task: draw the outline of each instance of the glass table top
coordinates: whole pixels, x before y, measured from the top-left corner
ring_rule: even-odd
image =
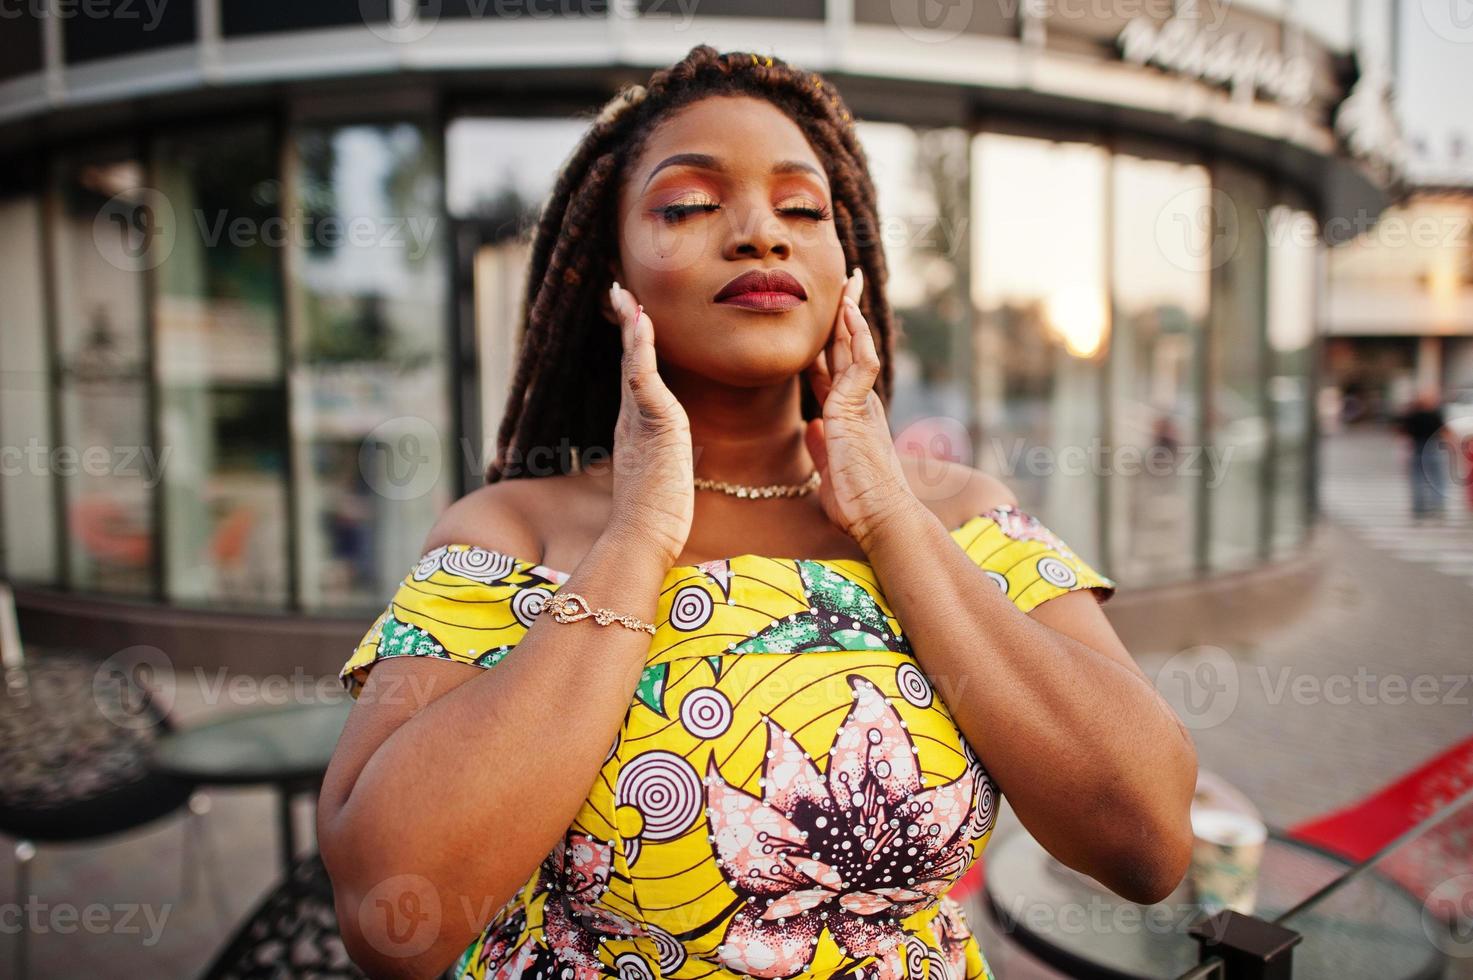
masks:
[[[1123,900],[1090,878],[1058,863],[1028,834],[1020,830],[986,851],[985,880],[989,903],[1002,932],[1054,966],[1076,976],[1152,978],[1170,980],[1192,969],[1198,963],[1199,947],[1187,929],[1205,918],[1185,882],[1162,902],[1147,906]],[[1306,936],[1294,951],[1294,977],[1401,978],[1438,976],[1444,957],[1424,926],[1423,904],[1397,882],[1376,873],[1346,878],[1352,865],[1314,847],[1272,832],[1262,859],[1255,916],[1273,920],[1334,883],[1346,879],[1329,894],[1340,896],[1335,903],[1307,907],[1283,924]]]
[[[252,709],[171,733],[158,741],[151,761],[158,770],[180,777],[208,784],[282,782],[320,777],[325,771],[352,704],[346,701]]]

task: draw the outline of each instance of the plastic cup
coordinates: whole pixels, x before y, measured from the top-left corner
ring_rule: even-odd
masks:
[[[1195,837],[1189,878],[1196,901],[1208,914],[1227,909],[1251,915],[1256,904],[1258,873],[1267,837],[1265,823],[1248,814],[1231,810],[1194,810],[1191,818]]]

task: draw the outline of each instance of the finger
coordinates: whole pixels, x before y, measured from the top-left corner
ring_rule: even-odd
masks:
[[[864,283],[862,269],[857,266],[851,271],[851,274],[847,281],[844,292],[853,299],[856,303],[860,303],[862,298]]]
[[[842,336],[844,328],[844,300],[853,294],[856,284],[853,274],[846,278],[840,294],[840,301],[834,315],[830,333],[823,352],[826,370],[830,378],[834,377],[837,372],[834,353],[836,349],[837,338]]]
[[[806,426],[804,434],[805,443],[817,469],[821,474],[826,473],[827,461],[827,455],[825,443],[824,426],[822,418],[810,419]]]
[[[629,300],[629,293],[615,280],[611,285],[609,291],[611,302],[619,322],[621,337],[621,350],[629,351],[633,340],[632,335],[634,322],[630,315]]]
[[[828,373],[825,355],[821,350],[805,371],[811,389],[820,408],[822,407],[832,387],[832,380]]]
[[[853,362],[853,331],[850,318],[859,309],[847,295],[841,304],[841,314],[839,327],[836,331],[835,348],[833,358],[832,375],[836,380],[845,373]]]
[[[851,341],[848,347],[851,359],[843,372],[834,378],[833,391],[838,392],[845,403],[856,408],[864,405],[879,373],[879,359],[867,322],[856,306],[846,302],[846,323]]]
[[[852,346],[856,362],[864,363],[878,371],[879,361],[877,346],[872,329],[857,304],[850,312],[850,324],[854,339]]]
[[[658,380],[657,361],[653,341],[653,325],[648,315],[629,292],[615,283],[615,303],[621,314],[625,352],[622,381],[632,394],[642,401],[649,396],[651,382]]]

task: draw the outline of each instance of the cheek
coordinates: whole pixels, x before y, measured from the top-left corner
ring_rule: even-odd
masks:
[[[637,213],[628,215],[622,225],[621,246],[627,275],[632,283],[644,277],[657,277],[662,280],[676,279],[697,273],[710,254],[712,243],[710,227],[714,222],[696,219],[673,225],[654,217]]]

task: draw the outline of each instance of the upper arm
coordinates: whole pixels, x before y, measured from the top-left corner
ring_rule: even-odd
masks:
[[[339,676],[354,702],[324,778],[319,806],[319,826],[325,826],[348,798],[354,784],[378,747],[420,710],[481,673],[490,663],[471,654],[476,636],[494,637],[501,645],[512,645],[523,628],[519,620],[505,618],[506,597],[540,584],[521,574],[506,582],[456,582],[437,595],[432,581],[419,581],[415,565],[379,617],[374,620],[345,663]],[[537,555],[538,539],[511,495],[503,486],[494,484],[462,497],[442,514],[425,539],[424,554],[448,544],[469,544],[515,556]],[[423,638],[412,644],[401,642],[394,651],[382,649],[384,626],[391,621]],[[455,608],[457,616],[441,616],[440,608]],[[511,570],[522,571],[529,562],[518,561]],[[430,651],[435,646],[443,648],[428,656],[412,655]],[[480,616],[477,601],[489,614]]]
[[[1033,619],[1094,649],[1145,677],[1100,607],[1115,592],[1116,584],[1093,569],[1046,527],[1018,509],[1018,498],[1001,480],[969,467],[960,467],[968,472],[958,480],[961,515],[994,512],[1001,508],[1012,508],[1022,519],[1015,524],[1003,524],[998,548],[988,545],[974,549],[974,556],[986,569],[1010,578],[1009,593]],[[1040,560],[1056,563],[1045,567],[1057,569],[1055,576],[1040,570]],[[1024,540],[1002,541],[1009,530]]]

